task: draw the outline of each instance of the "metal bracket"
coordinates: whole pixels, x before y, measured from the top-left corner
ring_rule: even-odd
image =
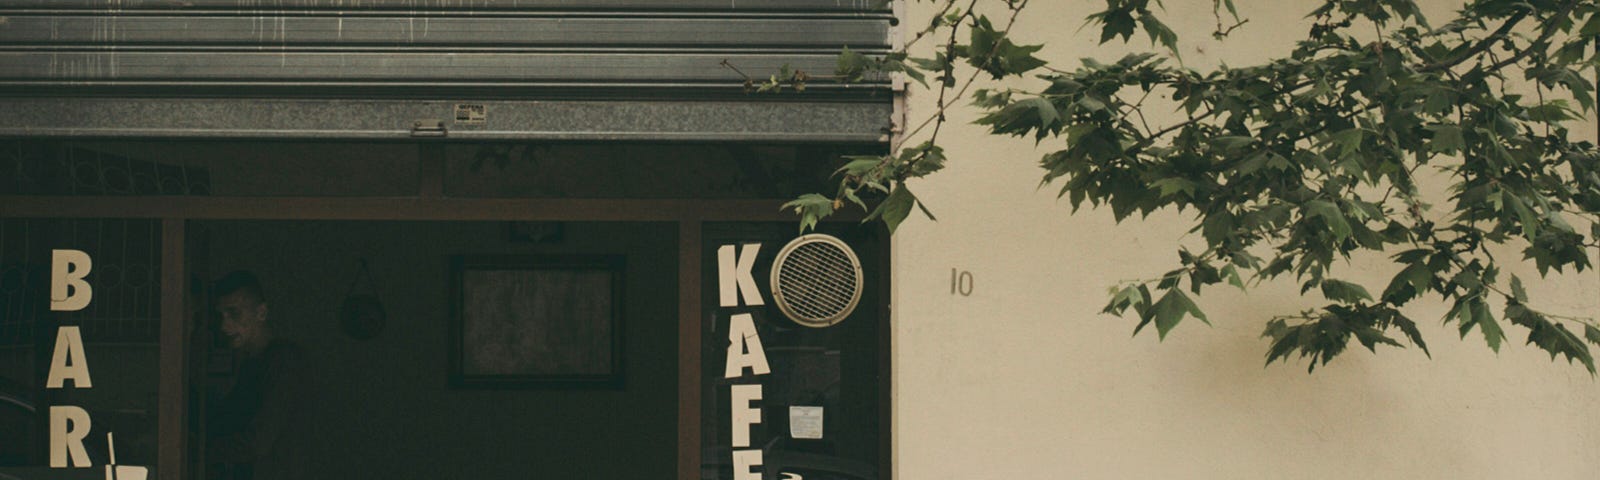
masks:
[[[447,136],[447,131],[442,121],[435,119],[421,119],[413,121],[413,126],[411,132],[411,137],[443,137]]]

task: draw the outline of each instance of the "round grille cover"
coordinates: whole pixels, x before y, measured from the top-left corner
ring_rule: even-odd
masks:
[[[776,256],[771,272],[771,284],[775,303],[786,316],[800,325],[818,328],[834,325],[849,315],[857,305],[863,290],[862,270],[859,259],[849,247],[836,237],[823,234],[808,234],[795,239],[786,245]]]

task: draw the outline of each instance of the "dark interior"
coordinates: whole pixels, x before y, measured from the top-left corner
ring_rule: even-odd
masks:
[[[799,234],[791,221],[704,221],[695,235],[699,245],[680,245],[680,223],[598,222],[279,220],[182,220],[187,304],[193,337],[187,351],[188,400],[182,407],[190,479],[220,479],[229,467],[209,460],[204,450],[209,408],[234,386],[242,362],[217,333],[218,318],[207,285],[228,271],[249,270],[261,278],[276,331],[303,348],[309,361],[307,412],[314,427],[283,440],[305,445],[306,478],[561,478],[650,479],[681,478],[684,451],[698,452],[701,479],[732,479],[728,387],[759,382],[766,390],[752,435],[766,451],[765,479],[796,472],[811,480],[886,478],[889,464],[886,231],[852,222],[829,222],[818,229],[842,239],[860,255],[866,287],[858,309],[838,325],[821,329],[798,326],[773,307],[718,308],[716,251],[721,245],[761,242],[755,278],[764,293],[774,254]],[[709,144],[444,144],[296,142],[26,141],[0,142],[0,189],[0,195],[60,198],[164,195],[191,197],[413,197],[418,196],[426,158],[435,163],[440,195],[456,198],[781,199],[825,186],[842,154],[864,152],[864,148]],[[135,218],[51,218],[0,218],[0,479],[99,478],[109,458],[105,432],[115,432],[118,464],[150,467],[153,479],[163,446],[161,384],[176,379],[162,347],[163,220]],[[464,381],[455,373],[457,260],[464,257],[508,261],[570,257],[620,259],[614,375],[601,381]],[[84,312],[48,311],[50,250],[76,248],[94,255],[95,302]],[[60,405],[80,406],[93,414],[94,428],[85,443],[93,468],[47,469],[46,411]],[[722,379],[729,314],[753,313],[773,367],[771,376]],[[94,388],[44,389],[58,326],[81,326]],[[341,321],[339,307],[352,293],[373,295],[388,315],[381,330],[353,336]],[[699,352],[680,352],[681,295],[701,295]],[[788,411],[794,406],[820,407],[826,411],[822,439],[792,438]],[[701,371],[699,405],[680,405],[680,374]],[[701,283],[680,286],[680,262],[698,256]],[[700,427],[698,445],[679,445],[684,420]]]
[[[316,434],[295,441],[312,442],[323,457],[308,459],[316,478],[604,478],[625,479],[670,478],[674,475],[677,403],[676,230],[673,224],[611,223],[566,223],[559,243],[512,241],[505,223],[216,221],[203,223],[210,243],[209,267],[219,273],[240,268],[256,272],[268,292],[271,322],[279,322],[282,334],[301,344],[316,364]],[[601,254],[626,256],[622,381],[619,388],[455,388],[448,383],[450,255]],[[377,294],[388,313],[387,326],[373,339],[357,340],[342,332],[335,313],[359,272],[359,259],[367,259]],[[228,379],[226,373],[207,377],[210,388],[222,388]]]

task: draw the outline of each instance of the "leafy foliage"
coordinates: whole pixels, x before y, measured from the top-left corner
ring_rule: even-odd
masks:
[[[802,229],[853,203],[894,228],[920,203],[905,183],[939,171],[947,161],[936,140],[947,108],[963,97],[985,113],[977,122],[996,135],[1029,138],[1052,149],[1040,159],[1043,177],[1076,211],[1083,206],[1108,208],[1118,221],[1169,209],[1192,214],[1204,249],[1180,251],[1180,266],[1158,278],[1114,288],[1106,313],[1137,315],[1136,334],[1152,323],[1163,339],[1185,318],[1208,319],[1190,297],[1222,282],[1242,288],[1258,282],[1290,279],[1331,302],[1317,310],[1270,319],[1263,336],[1270,339],[1267,363],[1297,357],[1309,360],[1308,371],[1337,357],[1352,340],[1375,352],[1377,345],[1428,347],[1402,308],[1419,299],[1438,299],[1452,306],[1445,318],[1465,337],[1475,331],[1497,352],[1512,325],[1528,330],[1527,343],[1596,371],[1590,345],[1600,345],[1600,328],[1590,319],[1549,314],[1534,309],[1517,277],[1504,284],[1494,249],[1516,247],[1543,275],[1589,269],[1587,247],[1600,246],[1600,154],[1592,144],[1572,141],[1563,123],[1594,111],[1594,86],[1581,72],[1594,66],[1600,30],[1600,2],[1593,0],[1472,0],[1448,22],[1433,26],[1412,0],[1326,0],[1310,12],[1311,27],[1286,55],[1260,65],[1197,71],[1180,65],[1177,35],[1159,19],[1160,0],[1104,0],[1105,9],[1087,16],[1103,43],[1143,36],[1163,51],[1131,54],[1110,63],[1085,58],[1076,69],[1053,68],[1036,56],[1045,46],[1016,44],[1009,29],[1028,1],[1000,0],[991,5],[1010,16],[1002,25],[954,1],[934,0],[941,12],[912,39],[943,38],[933,58],[841,56],[839,75],[855,79],[872,72],[903,72],[916,80],[931,77],[938,90],[937,112],[907,135],[915,139],[931,125],[926,141],[882,157],[858,157],[839,172],[839,190],[831,196],[809,195],[788,204],[802,216]],[[1389,255],[1395,273],[1387,285],[1362,285],[1332,277],[1343,261],[1363,252]],[[1419,171],[1442,174],[1450,184],[1448,204],[1439,209],[1425,201],[1418,185]],[[1219,38],[1245,23],[1230,0],[1214,0]],[[1030,75],[1042,81],[1041,89],[971,88],[974,84]],[[1177,106],[1185,120],[1167,125],[1150,125],[1144,110]]]

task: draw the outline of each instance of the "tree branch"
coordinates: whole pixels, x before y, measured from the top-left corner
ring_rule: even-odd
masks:
[[[1455,58],[1423,66],[1417,70],[1426,73],[1451,68],[1470,58],[1482,53],[1492,47],[1494,43],[1504,39],[1515,26],[1528,16],[1529,12],[1524,10],[1507,19],[1496,31]]]
[[[1560,24],[1556,19],[1568,16],[1577,5],[1578,1],[1574,0],[1564,5],[1561,11],[1554,14],[1536,39],[1527,48],[1517,52],[1513,56],[1491,65],[1487,71],[1496,71],[1507,66],[1514,64],[1529,55],[1541,44],[1547,41],[1554,35]]]

